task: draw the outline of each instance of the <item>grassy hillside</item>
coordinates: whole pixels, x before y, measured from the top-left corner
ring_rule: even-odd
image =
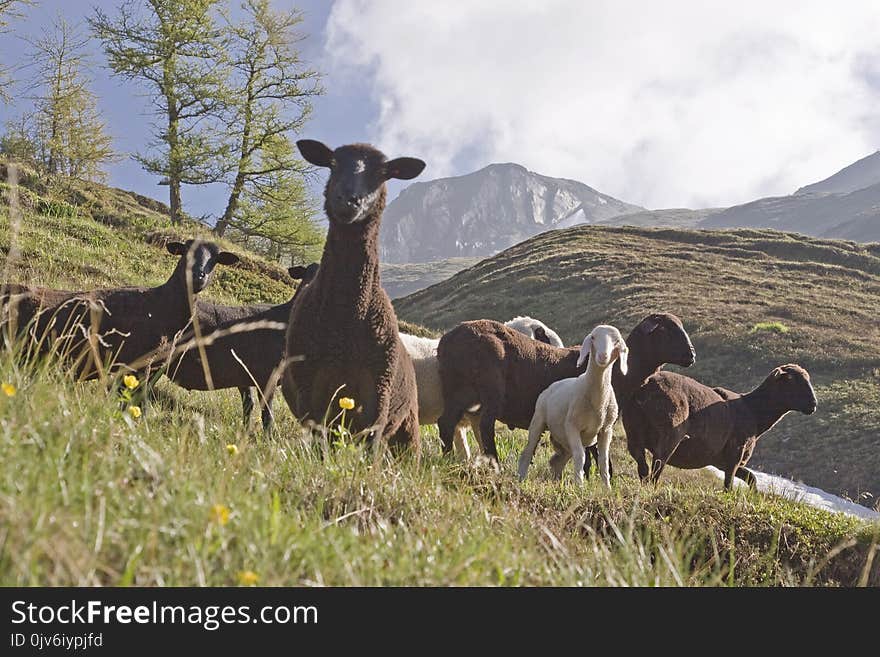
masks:
[[[522,440],[519,434],[500,431],[501,472],[478,466],[464,466],[441,456],[435,430],[426,431],[422,461],[407,456],[376,462],[370,451],[341,431],[318,437],[307,436],[279,400],[277,439],[270,441],[240,426],[240,403],[235,393],[190,393],[161,382],[158,401],[135,420],[112,386],[76,383],[53,361],[24,367],[6,350],[0,354],[0,513],[0,585],[609,585],[880,584],[880,559],[872,558],[880,537],[880,523],[869,524],[748,491],[723,492],[712,478],[675,473],[658,489],[637,484],[616,440],[615,455],[621,473],[608,493],[592,482],[584,489],[548,481],[547,449],[539,450],[529,482],[521,486],[511,475]],[[6,251],[15,243],[26,256],[9,262],[14,278],[74,286],[161,281],[174,262],[153,244],[170,229],[148,202],[119,191],[91,187],[104,213],[76,205],[62,213],[53,209],[58,197],[37,191],[13,240],[7,210],[0,204],[0,239]],[[290,290],[278,269],[248,254],[242,270],[221,272],[214,284],[214,298],[241,300],[285,298]]]
[[[504,320],[520,313],[541,318],[560,333],[566,342],[574,345],[597,323],[610,322],[628,331],[648,312],[662,310],[680,315],[694,342],[699,358],[689,374],[705,382],[744,391],[756,386],[775,365],[798,361],[813,374],[820,406],[814,416],[789,415],[761,440],[752,460],[755,465],[856,499],[876,507],[880,488],[880,245],[821,240],[771,231],[742,230],[714,232],[664,229],[579,227],[540,235],[460,273],[447,281],[395,302],[401,318],[445,330],[462,320],[485,317]]]
[[[4,257],[4,280],[68,289],[120,285],[156,285],[167,280],[177,260],[162,247],[170,239],[187,239],[197,236],[214,239],[205,225],[195,222],[172,226],[167,218],[167,209],[159,202],[133,193],[93,183],[47,179],[25,169],[19,169],[19,184],[15,189],[23,222],[18,230],[11,226],[8,205],[12,192],[7,178],[6,163],[0,158],[0,249]],[[279,302],[291,297],[293,285],[284,269],[221,239],[224,248],[241,254],[242,262],[234,268],[220,267],[204,298],[227,303]],[[14,244],[13,257],[8,257]]]

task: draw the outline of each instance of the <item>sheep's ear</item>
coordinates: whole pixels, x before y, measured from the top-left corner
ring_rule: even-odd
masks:
[[[581,346],[580,351],[579,357],[577,363],[577,368],[582,367],[587,361],[590,355],[593,338],[592,332],[585,337]]]
[[[658,328],[659,324],[658,320],[650,316],[642,321],[639,326],[639,329],[641,333],[646,335],[651,333]]]
[[[221,251],[217,256],[217,262],[222,265],[233,265],[239,262],[239,257],[233,253],[224,251]]]
[[[620,366],[621,373],[625,376],[627,375],[628,367],[627,360],[628,362],[628,352],[629,350],[624,340],[622,338],[618,343],[617,347],[618,351]]]
[[[333,156],[333,151],[320,141],[304,139],[295,142],[301,154],[306,161],[316,166],[325,167],[330,167]]]
[[[301,280],[305,277],[306,273],[306,267],[299,265],[297,266],[293,266],[288,269],[289,276],[295,280]]]
[[[394,179],[409,180],[416,177],[424,170],[426,163],[420,159],[408,157],[401,157],[389,161],[385,163],[385,179]]]
[[[184,255],[187,251],[187,247],[184,243],[177,241],[173,241],[166,244],[166,248],[169,253],[173,255],[180,256]]]

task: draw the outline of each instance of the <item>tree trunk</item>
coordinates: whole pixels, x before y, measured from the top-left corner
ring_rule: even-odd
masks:
[[[217,222],[214,229],[215,235],[219,238],[223,237],[232,220],[238,205],[239,198],[244,186],[245,178],[242,167],[240,165],[239,170],[230,193],[226,207],[222,216]]]
[[[237,209],[240,196],[243,190],[246,179],[246,172],[250,165],[251,160],[250,145],[250,136],[253,119],[253,103],[252,88],[254,72],[252,71],[247,83],[242,134],[237,172],[224,213],[215,226],[214,232],[217,237],[222,238],[233,218],[234,214]]]
[[[172,92],[168,98],[168,142],[169,150],[168,173],[170,218],[172,224],[179,224],[181,219],[181,205],[180,182],[181,176],[178,137],[178,108]]]

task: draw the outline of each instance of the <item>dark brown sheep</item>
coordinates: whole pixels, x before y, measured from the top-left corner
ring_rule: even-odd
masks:
[[[426,163],[413,157],[387,160],[384,154],[367,144],[354,144],[332,150],[318,141],[302,140],[296,143],[305,161],[331,170],[324,192],[329,228],[318,274],[293,306],[286,338],[287,355],[292,359],[282,378],[282,392],[296,418],[320,423],[327,413],[336,414],[337,396],[354,398],[356,406],[349,414],[354,432],[369,431],[369,440],[378,437],[395,446],[410,445],[418,453],[420,443],[416,384],[413,364],[398,334],[398,323],[393,307],[380,282],[378,250],[379,229],[386,198],[386,181],[391,178],[410,179],[420,174]]]
[[[206,288],[217,265],[232,265],[238,261],[238,256],[221,250],[216,244],[199,240],[190,240],[185,243],[169,242],[166,250],[180,258],[169,280],[157,287],[108,288],[91,291],[68,291],[45,288],[29,288],[4,299],[4,308],[8,313],[7,321],[13,322],[20,336],[26,330],[32,344],[40,353],[55,352],[73,364],[79,378],[85,380],[97,378],[104,372],[118,370],[145,370],[152,359],[159,358],[167,347],[190,322],[192,297]]]
[[[576,367],[581,347],[558,348],[530,338],[498,322],[490,320],[463,322],[442,336],[437,347],[445,410],[437,421],[444,452],[452,449],[455,428],[469,410],[478,408],[480,413],[478,438],[484,455],[497,460],[495,440],[495,421],[500,420],[512,428],[529,428],[536,401],[542,391],[558,380],[577,376],[585,369]]]
[[[615,363],[612,375],[612,384],[618,404],[620,416],[626,431],[629,416],[633,414],[632,398],[649,377],[660,371],[661,367],[667,364],[689,367],[693,365],[696,357],[693,345],[679,318],[669,313],[652,313],[643,319],[632,331],[625,340],[629,350],[627,375],[621,373],[619,364]],[[594,445],[588,449],[584,468],[585,474],[589,475],[591,464],[591,458],[598,462],[598,448]]]
[[[790,410],[812,415],[818,406],[808,372],[798,365],[789,364],[775,368],[757,388],[746,394],[706,386],[689,377],[669,372],[661,372],[650,377],[632,398],[632,408],[638,412],[631,415],[627,428],[628,449],[637,462],[640,476],[644,479],[649,476],[645,455],[646,448],[653,454],[653,467],[649,477],[656,483],[666,464],[685,469],[701,468],[712,464],[725,472],[724,487],[731,488],[734,475],[755,486],[755,476],[744,467],[750,458],[758,439]]]
[[[244,426],[249,426],[252,411],[257,401],[253,386],[256,381],[264,431],[270,433],[274,418],[271,409],[275,388],[274,376],[282,362],[286,330],[259,328],[239,333],[222,335],[203,348],[210,381],[208,381],[199,348],[194,346],[170,363],[167,372],[172,381],[183,388],[191,390],[212,390],[238,388],[242,397]],[[266,321],[287,324],[292,305],[318,272],[318,263],[288,268],[288,272],[293,279],[301,281],[291,299],[282,304],[272,306],[263,304],[240,306],[230,306],[201,302],[197,302],[197,317],[201,336],[208,336],[216,332],[222,333],[236,325]]]

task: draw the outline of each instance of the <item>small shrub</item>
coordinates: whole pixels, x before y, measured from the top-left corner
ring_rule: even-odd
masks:
[[[759,332],[770,332],[778,334],[785,334],[790,332],[789,327],[778,321],[771,322],[757,322],[752,328],[749,333],[752,334]]]

